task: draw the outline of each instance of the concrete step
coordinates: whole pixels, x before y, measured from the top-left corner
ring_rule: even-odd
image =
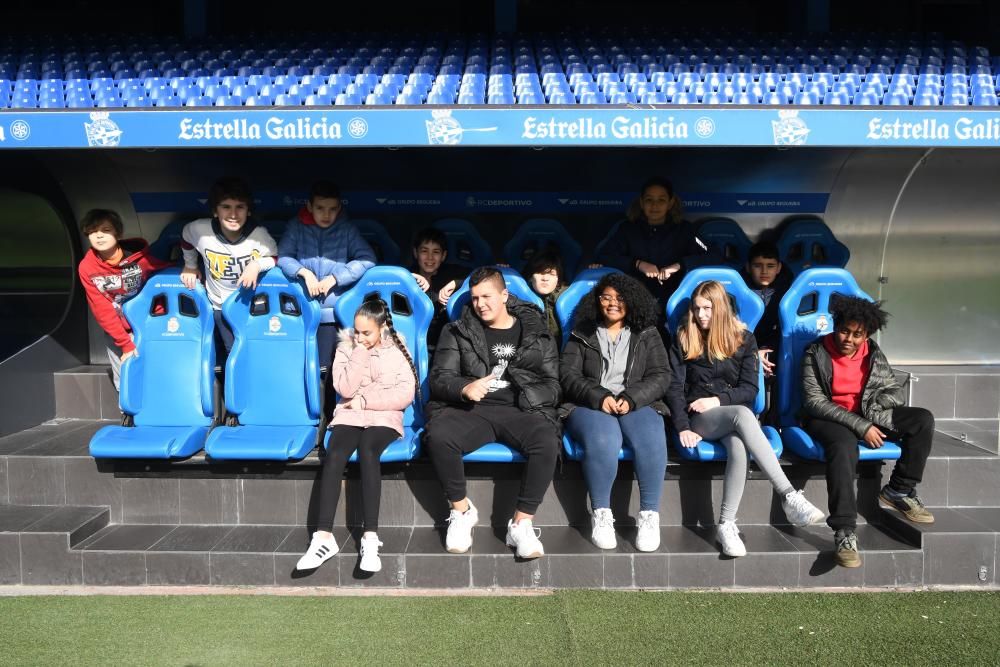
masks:
[[[107,507],[79,506],[48,506],[0,505],[0,584],[79,584],[83,582],[83,560],[79,552],[73,548],[108,525],[110,513]]]

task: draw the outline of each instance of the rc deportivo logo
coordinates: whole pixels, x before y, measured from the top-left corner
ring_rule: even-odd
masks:
[[[115,122],[109,120],[109,112],[91,112],[90,117],[93,122],[89,123],[84,123],[89,147],[111,147],[118,146],[122,135],[122,132]]]
[[[802,119],[798,117],[798,110],[783,110],[779,112],[779,120],[770,122],[772,123],[773,136],[775,145],[805,145],[810,130]]]
[[[464,129],[459,121],[451,116],[452,110],[436,110],[431,112],[433,121],[425,121],[429,144],[434,145],[456,145],[462,142],[463,132],[495,132],[497,127]]]

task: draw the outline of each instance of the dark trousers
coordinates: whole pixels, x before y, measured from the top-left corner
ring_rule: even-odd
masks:
[[[830,511],[827,523],[832,529],[855,529],[857,521],[857,501],[854,481],[858,459],[858,437],[854,432],[839,423],[818,419],[809,419],[803,427],[825,450],[827,462],[826,477]],[[881,428],[889,440],[899,444],[902,453],[894,468],[889,481],[890,487],[902,493],[910,493],[921,480],[931,447],[935,424],[933,415],[925,408],[899,407],[892,410],[894,429]]]
[[[449,501],[454,502],[461,500],[467,496],[463,456],[491,442],[500,442],[520,451],[527,460],[522,476],[516,510],[532,515],[536,512],[553,477],[559,449],[559,436],[556,426],[541,414],[526,412],[512,406],[475,405],[468,408],[445,407],[436,412],[427,424],[425,440],[430,457]]]
[[[234,333],[222,314],[221,310],[213,310],[215,325],[214,334],[216,357],[216,364],[225,368],[225,363],[232,348],[234,343]]]
[[[400,437],[399,433],[389,427],[377,426],[365,428],[353,426],[339,425],[333,427],[322,471],[317,529],[328,531],[332,529],[336,509],[339,498],[343,471],[349,457],[357,449],[360,469],[364,530],[377,531],[380,506],[381,478],[380,457],[388,445]]]
[[[317,331],[317,345],[320,367],[329,368],[332,366],[333,356],[337,340],[339,329],[335,323],[321,323]]]

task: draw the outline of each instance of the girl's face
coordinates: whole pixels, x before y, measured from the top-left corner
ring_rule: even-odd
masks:
[[[674,199],[663,186],[654,185],[647,188],[642,194],[640,201],[641,208],[646,219],[649,223],[655,225],[665,223],[669,211],[673,205]]]
[[[381,342],[380,328],[374,319],[361,315],[357,315],[354,320],[355,338],[358,344],[362,345],[370,350]]]
[[[607,286],[598,297],[602,318],[603,316],[605,326],[609,327],[619,323],[623,322],[627,314],[627,305],[623,297],[612,287]]]
[[[535,292],[541,296],[545,296],[553,292],[558,285],[558,273],[555,268],[532,274],[531,278],[532,282],[532,287]]]
[[[701,330],[707,331],[710,327],[713,311],[712,303],[709,299],[702,297],[695,297],[693,305],[693,312],[696,322]]]

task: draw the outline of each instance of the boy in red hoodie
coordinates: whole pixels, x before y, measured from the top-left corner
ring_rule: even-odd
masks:
[[[139,292],[149,276],[154,272],[170,265],[169,261],[161,260],[153,255],[147,242],[140,238],[122,239],[123,225],[121,218],[115,211],[104,209],[91,209],[81,220],[80,229],[87,237],[91,247],[78,266],[79,278],[85,290],[89,306],[98,323],[106,333],[108,358],[111,364],[115,389],[119,387],[120,366],[128,358],[137,354],[130,327],[122,312],[121,305]]]

